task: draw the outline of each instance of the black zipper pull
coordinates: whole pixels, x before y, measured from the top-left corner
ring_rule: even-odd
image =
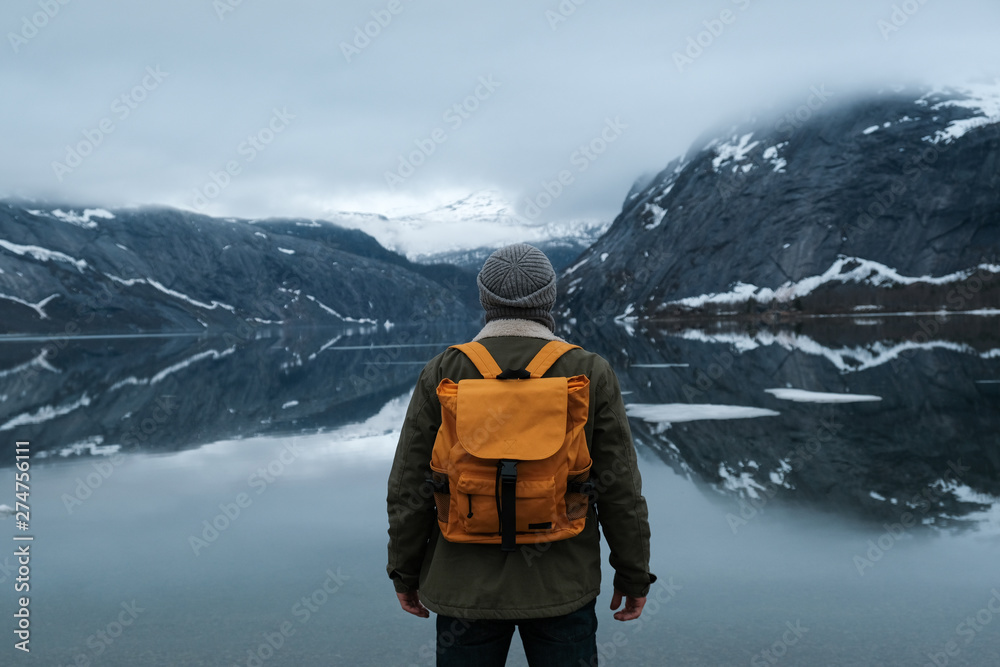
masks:
[[[467,514],[467,518],[471,518],[473,517],[472,504],[472,498],[471,494],[466,494],[468,495],[469,505],[469,513]]]

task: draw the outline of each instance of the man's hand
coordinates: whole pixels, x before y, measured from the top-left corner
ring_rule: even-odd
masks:
[[[405,593],[396,593],[403,610],[409,613],[422,618],[428,618],[430,614],[429,610],[421,604],[416,590]]]
[[[620,621],[627,621],[637,619],[641,614],[646,601],[646,597],[639,597],[625,596],[625,605],[624,609],[615,613],[614,618]],[[621,606],[623,594],[615,589],[610,608],[613,612]]]

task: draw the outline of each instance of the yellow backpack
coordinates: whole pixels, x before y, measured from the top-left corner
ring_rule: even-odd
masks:
[[[583,375],[568,377],[541,377],[562,354],[579,346],[554,340],[543,347],[525,369],[503,371],[482,344],[475,342],[452,346],[467,355],[482,375],[482,379],[442,380],[437,388],[443,418],[432,450],[431,475],[439,525],[444,538],[453,542],[500,544],[503,551],[515,551],[515,544],[560,541],[582,532],[594,490],[588,479],[592,463],[584,430],[589,410],[589,379]]]

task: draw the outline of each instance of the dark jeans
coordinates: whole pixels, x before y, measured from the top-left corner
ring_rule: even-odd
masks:
[[[470,620],[438,615],[436,620],[437,634],[437,667],[504,667],[515,625],[517,626],[529,665],[533,667],[596,667],[597,661],[595,598],[578,610],[563,616],[524,620]]]

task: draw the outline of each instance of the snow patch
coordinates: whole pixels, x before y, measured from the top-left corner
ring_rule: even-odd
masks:
[[[125,279],[109,274],[105,274],[110,278],[116,282],[129,286],[137,284],[146,284],[168,295],[181,299],[198,307],[210,310],[220,307],[230,312],[236,312],[233,306],[214,300],[209,304],[194,299],[180,292],[168,288],[154,279],[148,278],[141,278]]]
[[[923,140],[936,144],[943,142],[950,143],[976,128],[1000,122],[1000,77],[993,82],[986,84],[976,84],[952,91],[935,90],[918,100],[918,104],[929,105],[929,98],[943,94],[952,95],[957,93],[963,97],[959,99],[948,99],[931,106],[930,110],[938,110],[945,107],[955,107],[967,109],[977,114],[970,118],[953,121],[944,129],[937,132],[932,136],[924,137]]]
[[[767,409],[745,406],[676,403],[666,404],[634,404],[626,404],[626,413],[630,416],[652,423],[671,423],[706,420],[723,420],[778,416],[780,412]]]
[[[290,255],[294,255],[295,251],[291,249],[281,248],[283,247],[279,247],[276,249],[281,252]]]
[[[92,400],[85,394],[75,402],[62,406],[55,407],[51,406],[44,406],[40,408],[33,413],[23,413],[9,420],[0,426],[0,431],[10,430],[16,427],[28,424],[39,424],[69,413],[81,407],[87,407]]]
[[[646,230],[651,230],[659,226],[667,212],[666,210],[654,203],[647,203],[643,211],[643,214],[650,212],[652,212],[652,221],[644,225]]]
[[[752,299],[758,302],[787,302],[810,293],[821,286],[833,282],[845,283],[849,282],[869,284],[875,286],[906,285],[921,283],[941,285],[964,279],[981,270],[1000,273],[1000,265],[981,264],[973,268],[938,277],[925,276],[917,277],[904,276],[894,269],[875,261],[841,255],[823,275],[807,277],[795,282],[787,282],[774,289],[758,287],[754,285],[739,282],[727,292],[707,294],[671,301],[665,305],[675,304],[696,308],[709,304],[732,304],[743,303]]]
[[[100,435],[96,435],[69,445],[59,450],[58,453],[60,457],[79,456],[86,453],[92,456],[109,456],[118,452],[121,448],[119,444],[107,445],[102,445],[104,437]],[[39,456],[46,452],[39,452]]]
[[[713,170],[718,173],[721,167],[731,161],[736,162],[740,162],[746,159],[750,151],[761,142],[757,141],[750,143],[753,133],[751,132],[740,137],[734,136],[731,142],[716,147],[716,157],[712,160]]]
[[[115,217],[112,213],[104,209],[84,209],[83,213],[79,215],[75,214],[72,210],[65,212],[60,209],[56,209],[51,212],[51,216],[68,223],[87,228],[95,228],[99,225],[91,218],[114,219]],[[32,211],[28,211],[36,214],[40,212]]]
[[[365,318],[354,318],[341,315],[340,313],[321,302],[312,295],[306,295],[306,297],[318,305],[325,311],[344,321],[359,323],[377,324],[376,320]]]
[[[32,245],[20,245],[4,240],[0,240],[0,246],[15,254],[22,255],[28,255],[39,261],[58,261],[73,264],[81,273],[88,265],[85,260],[79,260],[63,253]]]
[[[825,403],[848,403],[878,401],[882,400],[880,396],[840,393],[817,392],[791,388],[774,388],[763,390],[779,399],[800,402]]]
[[[40,319],[49,319],[43,308],[51,300],[60,294],[53,294],[36,303],[33,303],[11,295],[0,294],[0,298],[16,302],[33,309],[38,314]]]
[[[780,173],[785,173],[785,168],[787,165],[787,161],[779,155],[779,150],[787,146],[789,142],[785,141],[765,149],[762,156],[767,161],[773,166],[773,172]]]

